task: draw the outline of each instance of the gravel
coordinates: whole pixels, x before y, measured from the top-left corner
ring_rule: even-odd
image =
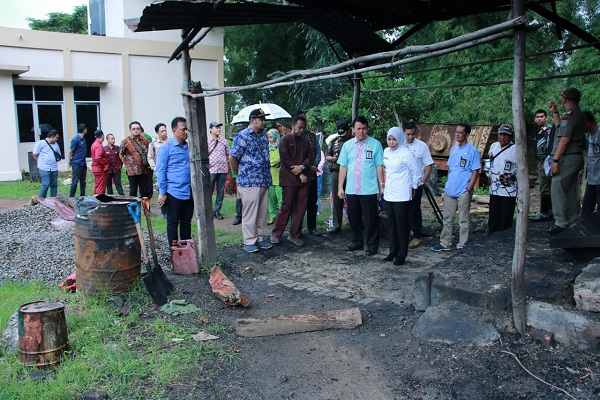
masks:
[[[0,243],[4,243],[0,248],[0,284],[9,281],[22,283],[38,279],[49,285],[61,283],[70,273],[75,272],[75,259],[74,244],[75,240],[74,225],[59,230],[52,225],[50,221],[61,218],[56,212],[42,205],[20,207],[14,210],[0,211]],[[165,235],[155,233],[155,241],[160,265],[170,265],[169,252]],[[143,229],[149,253],[150,252],[149,241],[147,231]]]

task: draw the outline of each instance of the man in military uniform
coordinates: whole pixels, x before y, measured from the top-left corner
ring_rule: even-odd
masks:
[[[562,102],[565,113],[560,115],[555,103],[551,100],[549,108],[553,115],[554,124],[557,128],[556,135],[553,146],[551,171],[552,179],[551,191],[552,203],[552,208],[556,224],[548,232],[553,235],[558,234],[577,221],[579,200],[578,191],[578,175],[584,164],[583,151],[585,144],[585,128],[586,120],[579,106],[581,94],[579,90],[573,87],[569,87],[561,92]]]
[[[343,119],[337,121],[336,125],[337,129],[337,137],[330,142],[327,147],[326,160],[330,169],[331,173],[332,206],[333,224],[328,231],[329,234],[336,234],[341,232],[343,213],[344,200],[339,198],[337,194],[339,179],[339,171],[340,167],[337,161],[341,150],[344,143],[351,138],[351,131],[347,120]]]
[[[540,195],[540,210],[538,214],[529,217],[529,221],[534,222],[540,222],[552,218],[551,183],[552,181],[550,176],[546,175],[544,164],[545,160],[553,149],[553,142],[555,134],[555,126],[551,126],[547,124],[548,118],[547,112],[542,109],[538,109],[535,113],[535,121],[537,128],[535,136],[536,144],[536,156],[538,160],[538,179]]]
[[[583,113],[586,120],[585,131],[589,133],[588,146],[587,169],[587,182],[579,218],[584,219],[593,213],[600,204],[600,127],[591,111],[585,110]]]

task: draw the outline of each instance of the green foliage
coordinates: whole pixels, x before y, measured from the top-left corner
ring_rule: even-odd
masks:
[[[43,19],[27,18],[30,29],[35,30],[58,32],[80,34],[88,34],[87,11],[87,5],[75,6],[72,14],[57,12],[50,12],[47,19]]]

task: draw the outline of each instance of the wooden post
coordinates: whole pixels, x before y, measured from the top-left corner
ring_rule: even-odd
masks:
[[[513,323],[518,332],[524,334],[526,327],[526,293],[524,277],[524,269],[527,244],[527,233],[530,195],[529,188],[529,174],[527,162],[527,138],[523,107],[524,89],[526,45],[526,31],[524,26],[519,26],[514,28],[514,65],[512,101],[516,151],[518,191],[517,196],[517,216],[515,236],[515,243],[512,266],[512,295]],[[525,15],[524,0],[512,0],[512,17]]]
[[[190,151],[191,165],[191,183],[197,223],[197,244],[198,257],[201,263],[211,265],[217,262],[215,233],[212,215],[212,197],[210,191],[210,175],[208,165],[208,152],[205,105],[204,97],[193,98],[183,95],[183,102],[188,128],[188,143]],[[183,92],[188,92],[191,79],[191,60],[188,49],[182,51],[183,69]],[[203,91],[199,83],[193,90],[197,92]]]
[[[354,86],[354,90],[352,106],[352,120],[357,117],[359,112],[360,90],[361,89],[360,74],[356,74],[355,73],[353,82]]]

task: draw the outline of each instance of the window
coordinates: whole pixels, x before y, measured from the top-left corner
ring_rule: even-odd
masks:
[[[79,87],[77,86],[73,88],[74,92],[76,119],[76,125],[80,123],[85,123],[87,127],[87,133],[84,137],[87,147],[87,156],[91,158],[91,146],[95,140],[94,132],[101,127],[100,118],[100,91],[99,87]]]
[[[54,129],[60,133],[61,139],[58,143],[62,153],[64,156],[64,138],[63,87],[59,86],[27,85],[14,85],[15,104],[18,127],[18,137],[20,143],[29,143],[46,138],[48,132]]]
[[[89,8],[90,23],[89,32],[91,35],[106,36],[105,6],[105,0],[89,0]]]

